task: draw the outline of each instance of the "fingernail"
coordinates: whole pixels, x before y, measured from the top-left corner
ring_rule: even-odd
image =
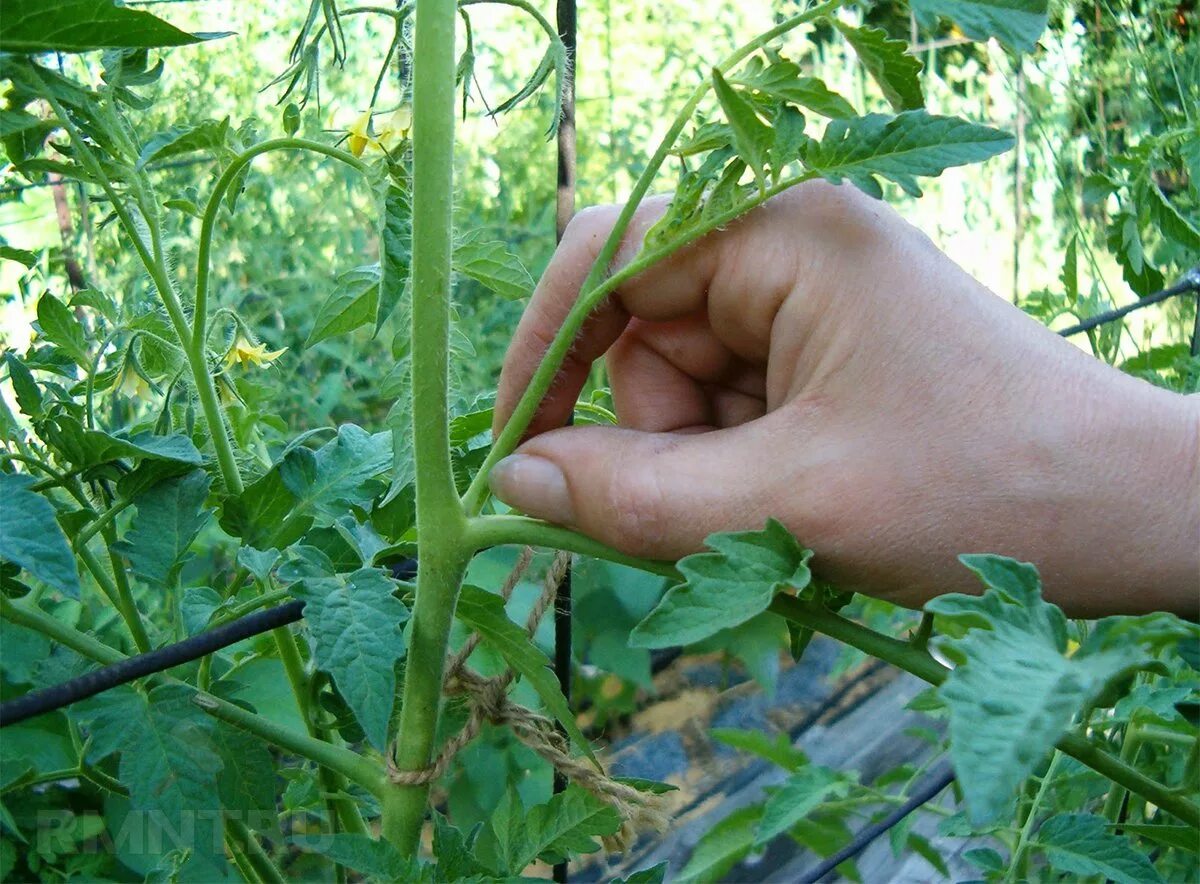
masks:
[[[504,458],[495,465],[489,475],[489,484],[494,495],[510,506],[529,514],[560,524],[572,524],[574,516],[564,474],[558,466],[549,460],[532,455],[514,454]]]

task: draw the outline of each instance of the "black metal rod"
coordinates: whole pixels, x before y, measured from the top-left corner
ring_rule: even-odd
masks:
[[[1135,311],[1161,302],[1176,296],[1200,290],[1200,264],[1185,273],[1175,285],[1140,299],[1127,305],[1097,314],[1057,333],[1064,337],[1069,337],[1117,320]]]
[[[31,692],[0,704],[0,727],[11,725],[82,700],[124,683],[169,669],[195,660],[248,638],[300,620],[303,613],[304,601],[294,601],[258,611],[176,643],[111,664],[49,688]]]
[[[567,75],[563,84],[562,113],[557,134],[556,241],[560,241],[575,210],[576,188],[576,153],[575,86],[577,32],[577,15],[576,0],[556,0],[556,25],[567,55]],[[572,663],[573,644],[572,625],[572,569],[569,563],[555,598],[554,611],[554,669],[562,692],[569,706],[571,702],[573,670]],[[561,884],[568,881],[568,860],[553,866],[552,880]],[[556,769],[553,776],[552,792],[559,795],[567,786],[566,778]]]
[[[860,830],[849,844],[801,876],[801,884],[815,884],[836,869],[838,865],[859,855],[872,843],[912,813],[931,800],[954,781],[954,772],[948,765],[929,776],[905,803],[881,820]]]

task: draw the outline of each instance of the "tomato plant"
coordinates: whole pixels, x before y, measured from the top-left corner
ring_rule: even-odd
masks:
[[[5,725],[2,814],[4,874],[203,880],[363,875],[392,881],[518,878],[536,861],[559,862],[669,825],[669,786],[608,776],[549,669],[535,635],[573,554],[662,577],[671,588],[627,632],[630,648],[688,647],[752,624],[788,637],[795,657],[820,632],[930,682],[923,706],[943,719],[962,809],[947,810],[948,832],[996,839],[975,856],[983,875],[1013,879],[1053,873],[1141,881],[1196,873],[1196,626],[1166,614],[1076,624],[1043,599],[1036,567],[997,556],[963,556],[982,594],[940,596],[907,638],[876,631],[847,615],[852,597],[812,577],[809,550],[780,524],[709,537],[710,550],[672,563],[635,559],[564,528],[505,511],[488,495],[487,472],[519,443],[588,316],[625,280],[805,180],[847,182],[880,199],[892,187],[920,196],[919,179],[1008,151],[1013,136],[980,123],[926,112],[918,62],[904,42],[859,21],[845,0],[812,4],[714,62],[690,92],[642,169],[570,312],[502,433],[490,441],[491,400],[452,409],[449,380],[459,341],[453,293],[465,278],[510,301],[526,297],[534,280],[506,244],[454,226],[456,120],[469,95],[475,59],[474,8],[495,1],[529,17],[546,47],[527,80],[496,114],[548,92],[554,133],[572,67],[556,28],[527,0],[417,0],[391,8],[312,0],[277,87],[283,107],[271,137],[225,118],[149,132],[139,126],[171,46],[218,53],[220,35],[187,33],[148,13],[101,0],[5,0],[0,76],[8,83],[2,133],[7,159],[23,176],[77,182],[104,211],[102,226],[140,262],[142,291],[122,296],[99,287],[39,294],[34,344],[3,359],[19,415],[0,407],[0,568],[5,700],[35,702],[70,684],[83,700],[43,704],[41,716]],[[279,419],[254,375],[283,357],[243,315],[211,294],[221,225],[257,209],[246,199],[255,167],[301,152],[341,166],[374,205],[378,261],[344,272],[312,316],[300,360],[361,327],[394,359],[378,391],[392,403],[374,432],[352,424],[294,429]],[[714,829],[681,877],[710,880],[751,849],[796,833],[810,815],[888,803],[880,791],[756,735],[724,736],[783,767],[784,785]],[[1146,254],[1157,235],[1179,267],[1200,252],[1197,228],[1154,182],[1157,166],[1182,155],[1195,169],[1196,133],[1172,125],[1092,185],[1125,200],[1111,222],[1114,249],[1134,290],[1146,295],[1165,281]],[[498,727],[571,783],[544,802],[507,787],[484,827],[458,828],[433,788],[487,727]],[[304,112],[326,69],[363,50],[346,41],[344,19],[378,16],[391,33],[360,117],[343,133],[316,132]],[[891,110],[866,113],[780,53],[780,37],[819,28],[849,46]],[[998,41],[1015,54],[1033,49],[1048,21],[1045,2],[953,4],[922,0],[911,5],[923,20],[953,19],[967,39]],[[557,551],[521,617],[509,603],[531,564],[523,551],[502,587],[478,587],[469,569],[482,552],[512,546]],[[670,159],[681,165],[670,206],[625,267],[609,267],[633,214]],[[164,164],[197,154],[220,166],[208,189],[162,190]],[[1085,785],[1076,812],[1046,813],[1066,768]],[[1186,366],[1177,353],[1151,367],[1163,382],[1186,388]],[[611,420],[603,389],[578,406],[579,421]],[[104,823],[47,797],[65,782],[81,811],[102,807]],[[129,668],[210,642],[171,668]],[[233,658],[212,653],[226,635],[245,643]],[[1038,302],[1046,317],[1077,308],[1078,291],[1067,305]],[[4,245],[4,256],[35,268],[37,258]],[[270,701],[273,682],[285,686],[287,713]],[[627,880],[664,880],[659,866]],[[107,837],[102,851],[77,845]]]

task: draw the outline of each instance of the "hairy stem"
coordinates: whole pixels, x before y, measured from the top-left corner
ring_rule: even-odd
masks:
[[[456,79],[455,32],[458,5],[452,0],[417,0],[413,82],[413,163],[412,312],[413,446],[416,469],[416,499],[419,566],[395,763],[400,770],[420,770],[430,763],[439,716],[446,649],[458,590],[470,553],[465,537],[466,521],[454,483],[448,432],[448,345],[451,283],[453,168]],[[391,785],[383,798],[382,835],[409,857],[416,852],[426,808],[429,785]]]
[[[231,816],[226,816],[224,820],[227,837],[233,841],[241,851],[244,859],[257,878],[268,884],[285,884],[286,878],[262,848],[253,832],[242,821]]]

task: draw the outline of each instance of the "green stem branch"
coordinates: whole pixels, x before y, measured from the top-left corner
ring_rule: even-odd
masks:
[[[458,6],[454,0],[417,0],[413,81],[413,169],[412,310],[413,446],[417,477],[416,498],[419,566],[395,760],[399,770],[420,770],[430,763],[439,716],[446,650],[457,594],[471,551],[465,540],[466,521],[454,484],[448,432],[448,351],[453,223],[452,214],[456,76],[455,33]],[[409,857],[417,851],[429,790],[429,785],[391,785],[383,799],[382,835]]]

